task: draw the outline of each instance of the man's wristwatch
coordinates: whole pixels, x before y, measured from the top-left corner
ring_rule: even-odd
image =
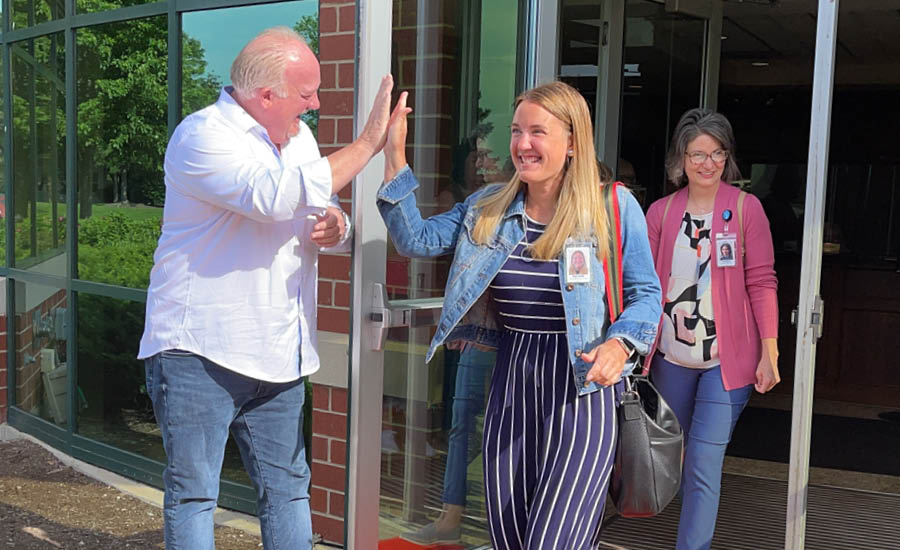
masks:
[[[629,359],[635,354],[636,350],[635,346],[625,339],[617,336],[618,337],[614,337],[614,341],[615,339],[625,351],[627,355],[626,359]]]

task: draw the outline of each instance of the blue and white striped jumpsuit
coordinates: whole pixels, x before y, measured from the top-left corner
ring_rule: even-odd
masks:
[[[613,460],[616,435],[614,389],[609,387],[579,398],[568,357],[565,317],[556,260],[538,261],[522,255],[527,243],[535,242],[545,227],[529,219],[526,234],[490,285],[503,329],[486,410],[483,449],[487,509],[492,542],[496,550],[577,550],[598,548],[601,522]]]

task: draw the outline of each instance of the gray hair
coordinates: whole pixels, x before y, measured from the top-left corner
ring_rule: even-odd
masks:
[[[264,30],[248,43],[233,61],[230,71],[230,76],[235,92],[241,97],[250,98],[257,89],[266,87],[271,88],[278,97],[286,97],[288,93],[285,80],[285,72],[289,61],[298,57],[306,43],[302,36],[288,27],[280,26]]]
[[[687,178],[684,171],[684,165],[688,144],[701,135],[705,135],[714,139],[729,153],[723,170],[722,179],[729,183],[739,180],[741,176],[735,156],[735,140],[732,126],[726,117],[719,113],[708,109],[694,108],[684,113],[676,126],[666,157],[665,165],[668,178],[675,186],[680,188],[687,184]]]

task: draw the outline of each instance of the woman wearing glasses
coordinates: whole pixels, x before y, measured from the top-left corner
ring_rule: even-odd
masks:
[[[693,109],[684,114],[676,127],[666,159],[667,176],[680,189],[652,204],[647,216],[650,243],[658,275],[663,287],[663,313],[657,341],[648,358],[652,380],[678,416],[684,430],[686,443],[682,483],[682,507],[676,550],[710,549],[718,507],[724,454],[734,427],[753,390],[765,393],[780,381],[777,365],[777,284],[770,227],[759,200],[729,184],[741,178],[734,156],[735,145],[732,128],[725,116],[709,110]],[[715,252],[727,246],[733,253],[726,258]]]

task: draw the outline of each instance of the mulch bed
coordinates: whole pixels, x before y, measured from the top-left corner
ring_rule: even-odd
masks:
[[[87,550],[164,549],[162,510],[85,476],[66,466],[39,445],[22,439],[0,442],[0,548],[24,550],[82,549]],[[215,534],[217,550],[255,550],[262,548],[259,537],[232,528],[216,527]]]

